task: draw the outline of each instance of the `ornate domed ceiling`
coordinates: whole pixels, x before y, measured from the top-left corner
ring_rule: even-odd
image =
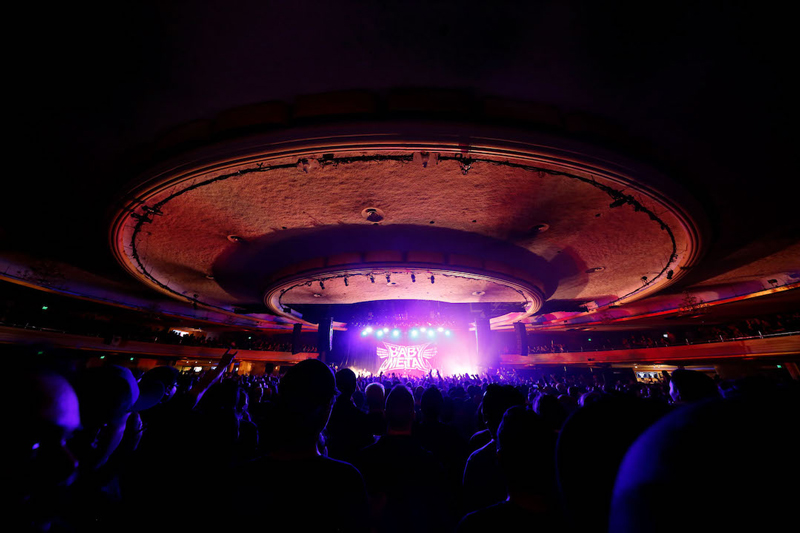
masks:
[[[113,220],[110,242],[119,261],[141,281],[176,298],[217,309],[252,308],[262,302],[269,313],[300,319],[293,306],[343,304],[380,300],[434,300],[453,303],[499,302],[520,304],[521,312],[506,318],[517,321],[538,312],[546,300],[577,301],[594,309],[636,300],[676,282],[701,252],[695,204],[677,185],[647,167],[612,153],[551,136],[465,125],[399,124],[340,125],[335,128],[297,129],[225,142],[181,155],[144,174],[130,190]]]

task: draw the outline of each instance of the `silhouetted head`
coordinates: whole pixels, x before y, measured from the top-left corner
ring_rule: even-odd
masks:
[[[387,426],[390,431],[406,433],[411,431],[412,424],[415,416],[413,396],[406,386],[397,385],[390,392],[386,400],[386,412]]]
[[[3,484],[8,510],[6,521],[11,531],[21,524],[31,529],[46,530],[57,514],[67,490],[77,474],[78,461],[72,451],[70,438],[80,425],[79,404],[76,394],[66,379],[59,375],[46,373],[31,373],[14,376],[14,386],[3,387],[3,395],[9,416],[3,437],[7,448],[5,463],[3,467],[4,477]]]
[[[74,441],[74,450],[81,464],[81,470],[91,470],[103,466],[121,442],[126,426],[127,418],[132,411],[139,411],[152,407],[163,397],[163,388],[159,386],[148,390],[148,395],[142,395],[138,385],[129,369],[113,365],[86,369],[75,379],[75,388],[80,404],[82,429],[77,432]]]
[[[800,477],[800,463],[793,459],[797,446],[797,413],[800,409],[797,394],[783,397],[745,398],[700,401],[675,410],[650,428],[631,446],[620,467],[615,483],[609,524],[612,531],[623,533],[639,531],[671,532],[690,529],[694,531],[785,531],[790,523],[796,497],[793,482]],[[697,512],[697,502],[714,511],[709,513]],[[664,502],[669,502],[669,511],[665,513]]]
[[[292,434],[287,436],[290,441],[297,441],[304,444],[316,443],[320,432],[325,428],[329,417],[333,401],[337,393],[335,376],[330,368],[321,361],[314,359],[307,359],[290,368],[281,381],[279,386],[280,402],[284,414],[285,430]]]
[[[638,398],[623,396],[604,396],[572,414],[564,424],[558,438],[557,454],[558,476],[562,499],[568,518],[574,531],[603,531],[606,527],[614,482],[619,465],[627,450],[637,437],[661,416],[665,409]]]
[[[492,384],[488,386],[482,402],[482,410],[485,422],[493,438],[496,437],[497,429],[505,412],[511,407],[517,405],[524,405],[525,401],[524,397],[513,387],[509,385],[504,386],[496,384]]]
[[[21,376],[14,408],[10,409],[12,423],[5,434],[6,442],[11,444],[13,452],[11,461],[20,463],[6,466],[20,466],[25,478],[10,487],[22,490],[23,500],[38,491],[46,491],[58,486],[68,486],[72,481],[77,469],[77,460],[67,443],[73,432],[79,428],[81,422],[77,395],[65,378],[54,374],[34,374]]]
[[[431,386],[422,393],[421,404],[421,408],[425,421],[438,421],[443,407],[444,399],[440,390],[436,387]]]
[[[549,424],[553,430],[559,430],[565,421],[567,416],[567,412],[557,398],[551,395],[545,394],[540,396],[534,401],[533,410],[545,420]]]
[[[670,384],[670,395],[675,403],[685,403],[719,397],[719,391],[712,378],[701,372],[683,369],[677,369],[672,374]]]
[[[382,384],[378,382],[375,382],[368,385],[365,390],[365,399],[368,410],[372,411],[375,410],[383,410],[385,402],[384,388]]]
[[[510,492],[520,491],[537,493],[551,497],[555,497],[555,469],[554,465],[555,445],[555,436],[549,426],[538,415],[522,406],[513,406],[506,411],[498,428],[496,444],[498,459],[505,475]]]
[[[336,388],[340,391],[342,399],[350,399],[355,391],[357,384],[357,379],[355,374],[352,370],[345,368],[338,371],[335,376]]]
[[[177,389],[177,383],[180,373],[177,368],[168,366],[158,366],[147,371],[142,377],[140,382],[143,388],[147,382],[151,382],[160,383],[163,387],[164,392],[161,401],[165,402],[169,400],[174,396]]]

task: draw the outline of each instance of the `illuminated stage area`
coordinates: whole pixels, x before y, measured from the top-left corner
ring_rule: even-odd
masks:
[[[359,373],[375,375],[421,376],[438,370],[442,375],[465,374],[475,374],[487,370],[488,365],[479,365],[479,359],[476,352],[474,335],[465,328],[458,331],[440,326],[416,326],[409,329],[369,326],[349,334],[349,350],[347,358],[340,363]]]

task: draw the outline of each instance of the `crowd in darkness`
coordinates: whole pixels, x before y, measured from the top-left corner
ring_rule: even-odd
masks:
[[[12,531],[320,531],[542,532],[784,530],[783,517],[789,514],[797,480],[797,382],[755,375],[732,381],[715,380],[705,374],[678,368],[664,383],[608,382],[600,377],[523,376],[511,371],[480,375],[441,376],[437,371],[415,377],[390,375],[358,378],[350,369],[334,370],[316,358],[291,366],[283,376],[241,376],[224,372],[237,354],[229,351],[217,367],[200,375],[182,375],[173,367],[156,367],[140,375],[115,365],[80,369],[58,368],[47,349],[25,354],[6,348],[6,358],[25,362],[26,368],[10,378],[21,385],[4,403],[12,418],[5,435],[12,445],[4,478]]]

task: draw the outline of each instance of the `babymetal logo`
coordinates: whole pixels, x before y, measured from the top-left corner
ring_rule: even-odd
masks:
[[[436,355],[436,347],[431,345],[431,343],[419,345],[409,346],[397,345],[384,342],[385,348],[377,348],[377,354],[379,358],[384,359],[380,367],[379,372],[388,372],[398,370],[415,370],[425,372],[429,372],[432,368],[428,360],[432,358]]]

